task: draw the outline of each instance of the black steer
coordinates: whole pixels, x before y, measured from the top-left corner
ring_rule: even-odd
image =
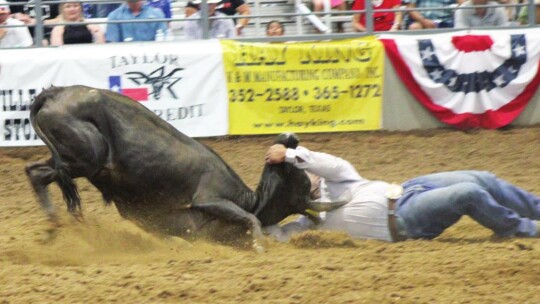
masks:
[[[76,216],[82,216],[79,195],[73,178],[85,177],[99,190],[107,203],[113,202],[122,216],[134,221],[147,230],[191,238],[206,233],[218,237],[225,227],[240,227],[252,232],[255,249],[262,250],[256,239],[261,238],[261,225],[271,225],[277,223],[289,215],[297,213],[305,214],[311,206],[309,200],[310,183],[304,172],[289,164],[266,165],[256,191],[251,191],[234,171],[213,150],[178,131],[142,105],[122,95],[110,91],[81,86],[52,87],[39,94],[31,107],[30,117],[34,129],[50,150],[52,157],[47,161],[29,164],[26,168],[26,172],[44,210],[52,220],[56,220],[55,210],[48,197],[47,185],[56,181],[63,193],[69,212]],[[278,139],[282,144],[296,145],[298,140],[282,134]]]

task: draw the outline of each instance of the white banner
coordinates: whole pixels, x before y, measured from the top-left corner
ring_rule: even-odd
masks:
[[[163,119],[188,136],[197,137],[226,135],[228,131],[228,106],[226,85],[221,46],[217,40],[166,43],[132,43],[108,45],[78,45],[55,48],[4,50],[0,51],[0,127],[3,131],[0,136],[0,146],[22,146],[43,144],[35,135],[29,123],[29,107],[34,97],[44,88],[51,86],[65,86],[79,84],[99,88],[110,89],[131,97],[140,102]]]

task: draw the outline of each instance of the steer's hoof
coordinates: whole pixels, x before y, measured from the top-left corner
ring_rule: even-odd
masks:
[[[265,250],[264,246],[261,245],[258,240],[254,240],[252,244],[253,249],[258,253],[261,254],[265,252]]]
[[[48,214],[48,220],[51,225],[51,227],[56,228],[60,227],[61,226],[60,219],[56,213],[52,213]]]
[[[82,213],[83,212],[75,211],[77,212],[73,212],[72,215],[75,219],[76,220],[81,223],[84,223],[84,217]]]

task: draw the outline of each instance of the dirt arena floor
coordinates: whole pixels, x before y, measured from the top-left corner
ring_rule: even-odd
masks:
[[[466,218],[433,241],[409,241],[393,244],[376,241],[354,241],[339,233],[308,232],[285,244],[268,241],[267,252],[263,254],[204,241],[189,243],[179,239],[163,239],[146,233],[119,216],[114,206],[105,207],[98,192],[85,180],[78,180],[86,221],[80,224],[68,216],[56,186],[50,187],[64,225],[53,233],[30,189],[23,168],[28,161],[49,157],[45,147],[0,148],[0,303],[335,303],[540,303],[540,239],[495,239],[490,231]],[[400,182],[415,176],[444,170],[465,169],[489,170],[533,192],[540,194],[540,126],[496,131],[461,132],[447,129],[401,133],[387,132],[360,132],[333,134],[301,134],[302,144],[313,149],[330,152],[350,160],[366,178]],[[253,136],[201,140],[224,157],[251,188],[256,187],[263,164],[263,155],[274,136]]]

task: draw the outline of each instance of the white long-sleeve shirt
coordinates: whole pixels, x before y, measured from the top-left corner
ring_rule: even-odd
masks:
[[[371,181],[360,176],[354,167],[346,160],[329,154],[311,151],[303,147],[298,147],[294,149],[287,149],[285,161],[294,165],[299,168],[321,177],[321,201],[338,201],[344,198],[351,199],[347,204],[335,210],[320,214],[323,222],[315,228],[325,230],[344,231],[354,238],[363,239],[375,239],[387,241],[392,241],[388,226],[388,200],[385,195],[390,185],[382,181]],[[288,240],[291,234],[312,228],[314,224],[303,215],[297,221],[281,226],[266,227],[267,232],[282,241]]]
[[[232,38],[236,37],[236,29],[234,23],[232,19],[213,19],[210,23],[209,28],[210,34],[208,35],[212,38]],[[189,20],[192,19],[201,18],[200,12],[197,12],[192,15],[186,21],[184,28],[184,35],[186,39],[203,39],[202,24],[203,20]],[[216,11],[214,17],[227,16],[220,12]]]
[[[17,47],[28,47],[32,45],[33,41],[28,28],[24,27],[14,27],[10,28],[6,28],[6,33],[4,37],[0,39],[0,48]],[[18,20],[11,18],[7,18],[5,25],[24,25],[24,23]]]

